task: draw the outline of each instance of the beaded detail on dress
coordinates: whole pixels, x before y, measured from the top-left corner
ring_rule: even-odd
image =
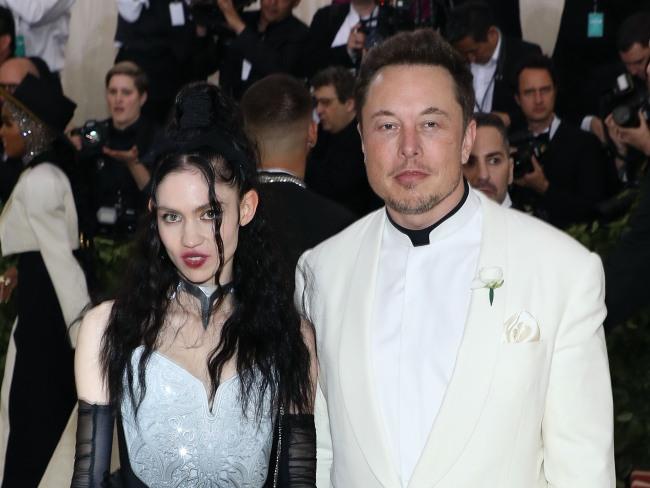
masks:
[[[155,351],[151,356],[146,369],[147,390],[136,419],[129,397],[124,400],[121,408],[123,428],[131,467],[135,475],[151,488],[261,488],[266,480],[272,443],[273,419],[270,413],[270,397],[265,398],[261,422],[255,414],[256,399],[252,397],[245,417],[239,401],[239,378],[235,376],[221,384],[217,391],[211,412],[208,403],[208,397],[202,382],[174,362]],[[144,348],[140,347],[133,352],[132,363],[135,371]]]

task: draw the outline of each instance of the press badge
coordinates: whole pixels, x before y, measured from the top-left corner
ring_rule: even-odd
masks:
[[[588,29],[587,36],[590,38],[598,38],[603,37],[604,33],[604,14],[601,12],[597,12],[595,11],[588,14]]]
[[[185,17],[182,2],[178,1],[174,1],[169,4],[171,23],[172,26],[181,26],[185,25]]]

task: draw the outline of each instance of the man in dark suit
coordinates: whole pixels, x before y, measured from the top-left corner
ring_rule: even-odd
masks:
[[[474,77],[473,84],[476,98],[475,112],[492,112],[501,117],[506,126],[512,128],[520,128],[525,124],[520,110],[514,100],[514,94],[516,82],[515,78],[518,65],[524,58],[534,54],[542,54],[539,46],[514,38],[504,36],[496,25],[491,7],[483,2],[466,2],[451,11],[447,26],[447,33],[449,40],[468,62]]]
[[[342,66],[348,68],[356,68],[360,62],[366,38],[361,26],[361,22],[377,15],[375,0],[352,0],[348,3],[334,4],[323,7],[316,12],[312,20],[309,30],[309,38],[305,54],[304,62],[307,69],[307,74],[310,78],[316,73],[329,66]]]
[[[259,10],[245,12],[240,15],[234,6],[232,0],[218,0],[217,4],[223,13],[228,27],[234,32],[235,37],[226,43],[220,70],[220,84],[238,100],[247,88],[256,81],[270,74],[282,72],[301,77],[304,73],[301,64],[302,51],[308,35],[308,27],[292,14],[292,10],[299,4],[300,0],[262,0]]]
[[[314,145],[317,137],[316,126],[311,117],[312,106],[310,93],[299,81],[287,75],[278,74],[267,77],[253,84],[243,95],[242,104],[247,132],[257,144],[260,157],[260,202],[275,241],[284,257],[288,270],[293,271],[301,254],[341,230],[354,221],[354,216],[343,207],[309,190],[303,181],[307,154]]]
[[[528,131],[546,148],[539,161],[533,156],[530,171],[515,179],[512,199],[517,207],[531,210],[539,217],[558,227],[564,227],[577,222],[585,222],[596,217],[596,204],[609,197],[610,180],[616,178],[613,164],[605,158],[599,142],[596,137],[562,121],[555,115],[556,79],[550,58],[538,56],[525,61],[521,66],[518,76],[518,89],[515,100],[521,107],[527,122]]]
[[[314,191],[342,205],[359,217],[381,206],[382,202],[372,191],[368,182],[359,132],[357,126],[356,112],[354,98],[354,89],[355,77],[344,67],[330,67],[318,73],[312,80],[312,85],[317,114],[320,120],[318,135],[318,142],[309,156],[306,175],[306,182]]]

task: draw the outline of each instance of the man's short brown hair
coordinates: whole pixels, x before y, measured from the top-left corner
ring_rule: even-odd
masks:
[[[147,76],[141,68],[136,64],[130,61],[122,61],[115,64],[107,73],[105,79],[105,85],[107,89],[113,76],[118,75],[125,75],[131,77],[139,94],[142,94],[148,91],[149,82]]]
[[[421,29],[411,32],[402,32],[388,39],[370,50],[362,63],[355,90],[355,100],[358,113],[360,113],[365,103],[369,86],[373,79],[381,69],[390,66],[405,66],[412,65],[439,66],[447,70],[453,78],[454,82],[457,101],[462,109],[464,127],[471,120],[475,101],[472,80],[472,75],[465,61],[457,51],[437,33],[429,29]]]

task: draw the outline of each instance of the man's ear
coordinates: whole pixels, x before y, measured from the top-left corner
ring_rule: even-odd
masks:
[[[259,197],[258,193],[254,190],[250,190],[244,194],[240,202],[239,222],[241,226],[247,225],[253,218],[256,212],[257,207],[259,202]]]
[[[9,34],[5,34],[0,36],[0,50],[4,51],[9,49],[11,42],[11,37]]]
[[[318,138],[318,127],[317,123],[313,120],[311,120],[309,125],[307,143],[309,148],[313,148],[317,144]]]
[[[362,153],[364,154],[364,166],[366,162],[366,154],[364,142],[363,135],[362,127],[360,119],[358,119],[357,128],[357,130],[360,136]]]
[[[348,98],[344,103],[345,108],[348,113],[352,113],[356,110],[354,98]]]
[[[517,106],[521,106],[519,94],[518,96],[518,93],[515,93],[514,97],[516,102],[519,105]]]
[[[513,175],[514,167],[514,158],[511,156],[508,161],[509,167],[508,185],[512,184],[514,180],[514,173]]]
[[[476,135],[476,124],[475,120],[470,120],[465,130],[462,142],[461,151],[461,164],[466,164],[471,154],[472,147],[473,147]]]
[[[146,102],[148,98],[148,92],[144,91],[140,96],[140,107],[143,107]]]

